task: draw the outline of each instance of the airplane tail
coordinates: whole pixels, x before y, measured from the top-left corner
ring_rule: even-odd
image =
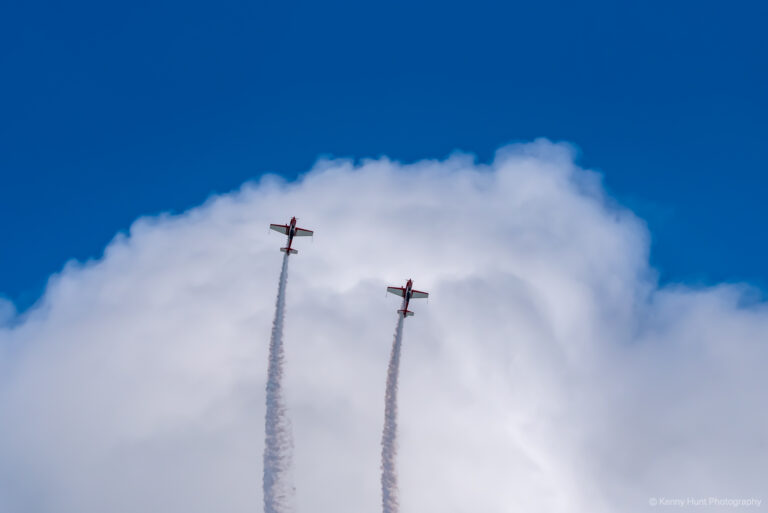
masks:
[[[296,254],[298,253],[298,251],[294,249],[284,248],[280,248],[280,251],[285,253]]]
[[[398,313],[402,313],[404,316],[405,317],[413,316],[414,314],[414,312],[407,310],[398,310]]]

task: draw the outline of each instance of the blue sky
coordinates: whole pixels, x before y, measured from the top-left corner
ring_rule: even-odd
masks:
[[[580,164],[602,171],[610,193],[647,220],[652,236],[652,260],[663,280],[693,283],[746,280],[764,288],[768,283],[762,227],[768,216],[768,146],[765,142],[768,131],[768,36],[763,28],[768,9],[763,2],[643,2],[416,3],[186,2],[78,2],[66,4],[30,1],[6,6],[0,20],[0,217],[0,292],[24,308],[38,297],[47,278],[70,258],[96,257],[108,241],[140,215],[182,210],[271,170],[292,178],[309,168],[319,155],[390,157],[407,161],[445,156],[455,149],[469,150],[485,161],[504,143],[541,137],[573,142],[581,149]]]

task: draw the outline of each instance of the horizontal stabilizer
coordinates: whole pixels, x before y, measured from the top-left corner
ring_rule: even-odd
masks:
[[[414,316],[414,312],[406,310],[398,310],[398,313],[401,313],[406,317]]]
[[[296,254],[299,252],[296,250],[291,248],[290,250],[287,248],[280,248],[280,251],[286,253],[290,252],[290,254]]]

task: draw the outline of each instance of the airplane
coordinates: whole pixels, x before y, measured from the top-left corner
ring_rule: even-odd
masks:
[[[398,313],[402,313],[404,317],[413,316],[413,312],[408,310],[408,304],[411,299],[428,298],[429,293],[411,289],[413,282],[409,279],[405,287],[387,287],[387,292],[397,295],[404,298],[404,304],[402,309],[398,310]]]
[[[296,217],[292,217],[289,224],[290,225],[270,224],[270,229],[280,232],[288,236],[288,240],[287,247],[280,248],[280,251],[289,254],[295,254],[299,252],[291,247],[294,236],[313,236],[313,231],[296,227]]]

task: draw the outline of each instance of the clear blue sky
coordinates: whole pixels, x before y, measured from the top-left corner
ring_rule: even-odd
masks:
[[[652,259],[664,282],[710,283],[744,279],[765,288],[767,284],[765,221],[768,217],[768,6],[765,2],[614,2],[332,2],[225,1],[6,2],[0,20],[0,292],[24,308],[38,297],[48,277],[70,258],[97,257],[111,237],[140,215],[182,210],[270,170],[291,177],[308,169],[320,153],[338,156],[388,156],[406,161],[446,155],[456,148],[477,153],[485,161],[505,142],[543,137],[574,142],[582,149],[581,164],[604,172],[610,193],[647,220],[653,236]]]

